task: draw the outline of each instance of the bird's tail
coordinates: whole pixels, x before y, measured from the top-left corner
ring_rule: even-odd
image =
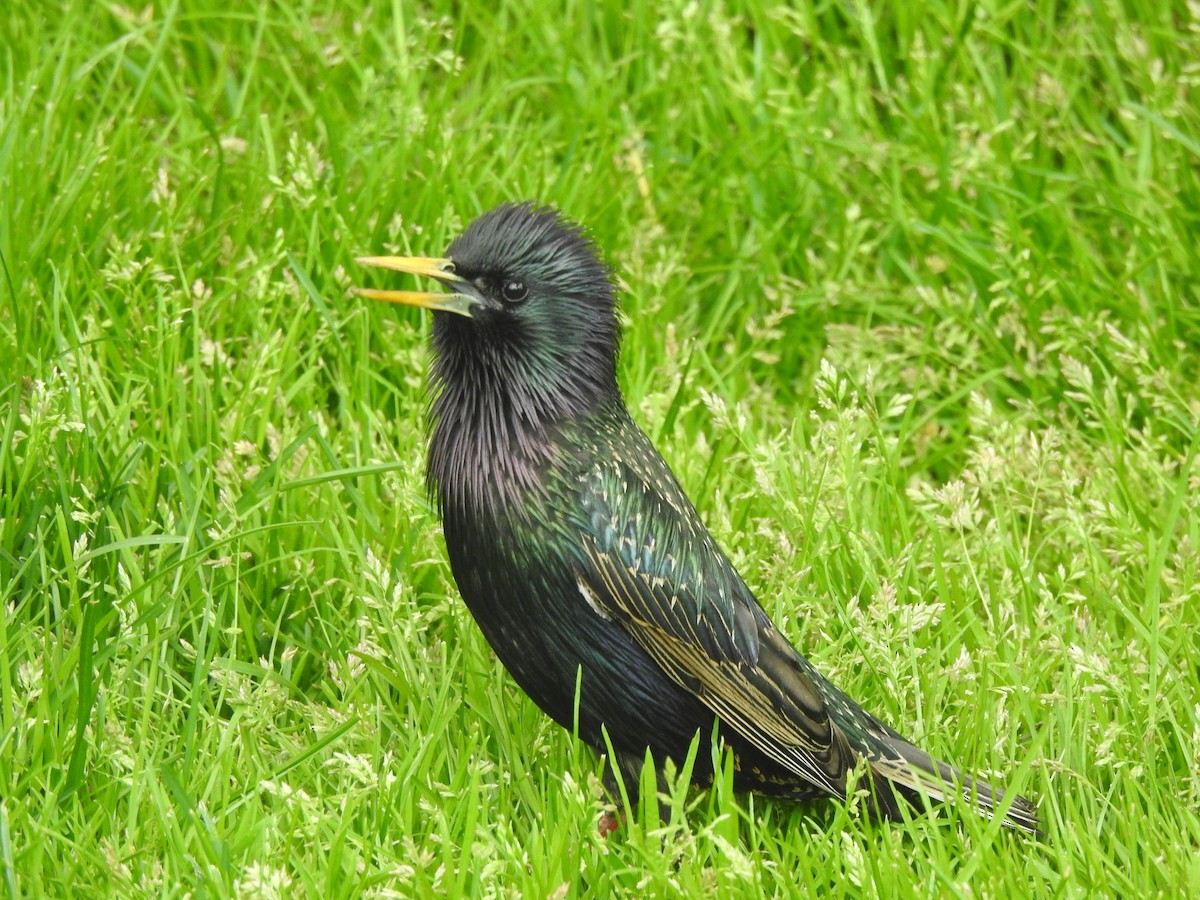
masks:
[[[960,797],[990,819],[1000,815],[1003,824],[1034,836],[1041,836],[1036,806],[1023,796],[1009,794],[985,781],[965,774],[946,763],[934,759],[927,753],[898,736],[891,736],[887,743],[888,749],[895,752],[872,760],[870,766],[877,781],[883,781],[910,800],[917,800],[921,794],[940,800],[951,800]]]

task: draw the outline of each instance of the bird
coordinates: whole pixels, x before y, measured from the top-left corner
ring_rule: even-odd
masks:
[[[551,204],[507,202],[475,218],[440,257],[368,256],[356,260],[362,265],[435,279],[445,289],[430,291],[355,288],[362,297],[432,310],[426,482],[441,519],[450,569],[464,603],[504,668],[543,712],[609,758],[607,772],[635,791],[647,751],[660,772],[668,759],[683,761],[696,738],[716,734],[733,753],[734,788],[785,800],[841,799],[866,780],[871,815],[893,821],[924,798],[961,802],[1019,832],[1040,834],[1035,803],[934,759],[850,698],[804,658],[778,629],[709,531],[671,469],[629,412],[618,384],[619,318],[615,276],[589,232]],[[700,785],[713,779],[712,754],[696,754],[692,777]]]

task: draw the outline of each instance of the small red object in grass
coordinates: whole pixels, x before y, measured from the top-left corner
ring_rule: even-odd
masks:
[[[620,820],[615,814],[605,813],[600,818],[597,826],[600,837],[606,838],[617,830],[620,824]]]

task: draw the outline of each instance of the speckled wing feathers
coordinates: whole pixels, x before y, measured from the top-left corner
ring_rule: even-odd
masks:
[[[605,461],[597,464],[580,485],[580,507],[589,513],[580,580],[606,615],[622,623],[634,639],[671,678],[697,696],[734,730],[766,756],[831,795],[844,796],[846,776],[857,757],[831,719],[821,695],[802,669],[792,663],[795,653],[783,640],[707,532],[697,533],[698,518],[683,495],[667,497],[648,486],[652,482],[624,461]],[[762,666],[764,654],[770,658],[770,666]],[[642,535],[654,535],[650,544]]]
[[[937,800],[956,793],[990,816],[1004,797],[1003,792],[935,760],[860,707],[804,660],[774,627],[727,558],[700,523],[699,517],[661,458],[638,431],[637,453],[626,459],[601,459],[579,478],[576,508],[582,512],[583,547],[578,580],[581,592],[598,613],[619,623],[671,679],[695,695],[735,732],[769,759],[821,791],[844,798],[849,770],[866,759],[872,780],[891,784],[912,796],[923,793]],[[1036,809],[1026,800],[1017,796],[1006,816],[1008,824],[1036,834]],[[879,811],[896,814],[893,788],[874,792]]]

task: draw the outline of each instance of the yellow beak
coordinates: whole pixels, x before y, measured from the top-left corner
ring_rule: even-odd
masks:
[[[468,293],[451,293],[365,289],[355,288],[353,293],[368,298],[391,303],[414,306],[432,310],[450,312],[469,317],[471,306],[478,302],[478,298]],[[455,273],[452,260],[444,258],[402,257],[363,257],[355,260],[360,264],[412,274],[430,277],[449,285],[469,285],[468,281]]]

